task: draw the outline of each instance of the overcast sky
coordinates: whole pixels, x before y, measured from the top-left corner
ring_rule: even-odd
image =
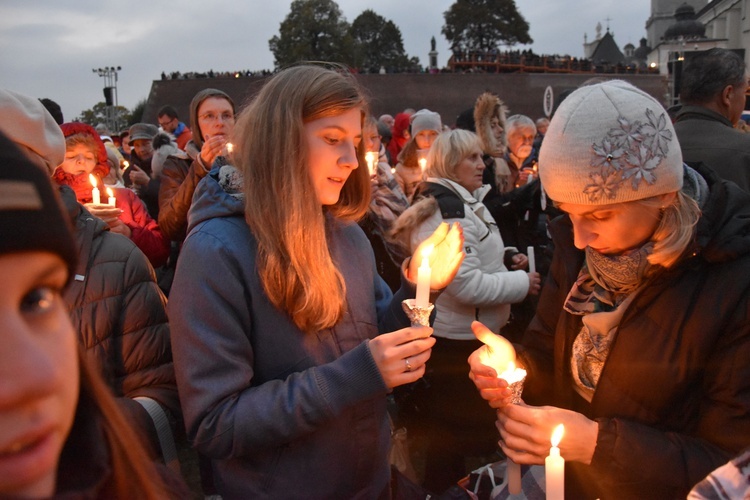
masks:
[[[102,66],[122,66],[118,80],[119,103],[130,109],[147,97],[153,80],[159,79],[162,72],[257,70],[274,68],[268,40],[279,32],[280,24],[289,13],[291,0],[150,0],[0,0],[0,86],[36,97],[49,97],[61,105],[66,120],[71,120],[103,99],[104,79],[91,71]],[[584,32],[592,41],[598,21],[612,31],[620,48],[629,42],[637,47],[645,32],[645,23],[650,14],[650,2],[646,0],[626,2],[610,0],[516,0],[517,7],[530,25],[530,34],[534,42],[529,48],[541,54],[556,53],[581,57]],[[337,0],[343,14],[349,23],[368,8],[396,24],[402,32],[406,54],[418,57],[423,65],[427,64],[431,36],[436,37],[439,67],[445,66],[449,54],[448,43],[440,32],[444,22],[443,14],[454,0]]]

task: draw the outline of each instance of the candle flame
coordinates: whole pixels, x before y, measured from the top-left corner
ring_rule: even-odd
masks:
[[[227,151],[230,155],[233,151],[233,144],[229,142],[226,144],[227,150]]]
[[[127,169],[130,165],[128,161],[123,161],[123,170]]]
[[[551,443],[553,447],[558,447],[560,442],[561,441],[564,434],[564,426],[563,424],[559,424],[554,430],[551,439]]]
[[[94,188],[96,188],[98,184],[98,180],[93,174],[89,174],[89,178],[90,182]]]
[[[106,188],[106,191],[108,195],[108,197],[113,197],[114,195],[113,191],[110,187]]]
[[[427,161],[426,158],[420,158],[418,161],[420,168],[424,171],[426,168]]]
[[[433,244],[425,246],[422,250],[421,248],[421,253],[424,263],[424,259],[428,259],[429,255],[433,252],[434,246]]]

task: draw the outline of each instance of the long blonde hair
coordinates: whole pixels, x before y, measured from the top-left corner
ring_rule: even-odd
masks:
[[[351,74],[313,65],[300,65],[283,70],[268,81],[250,104],[241,112],[234,130],[235,161],[244,174],[246,220],[258,241],[257,268],[266,294],[276,307],[288,313],[299,328],[309,333],[334,326],[344,315],[346,287],[344,280],[333,261],[328,248],[326,214],[344,220],[357,220],[366,213],[369,203],[369,174],[366,168],[356,168],[344,184],[338,203],[324,208],[318,202],[309,172],[307,147],[304,134],[304,125],[316,119],[340,115],[352,109],[361,108],[363,121],[366,113],[366,98]],[[362,140],[357,153],[360,165],[364,164],[364,148]]]

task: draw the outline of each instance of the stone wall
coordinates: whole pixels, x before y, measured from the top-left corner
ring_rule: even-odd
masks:
[[[592,77],[612,78],[616,76],[629,81],[653,96],[660,102],[664,102],[667,91],[666,79],[658,75],[608,75],[586,74],[518,73],[510,74],[450,73],[435,74],[378,74],[356,75],[370,95],[372,113],[376,116],[385,113],[394,115],[408,107],[416,109],[427,108],[439,112],[445,124],[453,125],[458,114],[473,106],[476,97],[486,90],[495,93],[508,105],[511,114],[525,114],[534,119],[544,116],[543,98],[546,87],[551,87],[556,101],[562,92],[573,89]],[[242,77],[238,78],[225,78],[173,80],[158,80],[153,82],[144,113],[144,122],[157,123],[156,111],[163,105],[170,104],[176,108],[182,121],[189,122],[189,103],[196,93],[205,88],[217,88],[231,96],[239,108],[259,90],[267,77]]]

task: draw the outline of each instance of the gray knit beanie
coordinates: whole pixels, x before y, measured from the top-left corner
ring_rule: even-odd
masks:
[[[654,98],[628,83],[619,79],[579,88],[563,101],[553,118],[541,147],[539,158],[539,172],[542,184],[549,197],[556,202],[589,205],[602,205],[633,201],[680,190],[683,182],[682,155],[673,126],[664,108]]]
[[[426,109],[422,109],[410,116],[411,130],[411,135],[414,136],[424,130],[434,130],[438,133],[442,132],[442,124],[440,115],[437,113]]]

